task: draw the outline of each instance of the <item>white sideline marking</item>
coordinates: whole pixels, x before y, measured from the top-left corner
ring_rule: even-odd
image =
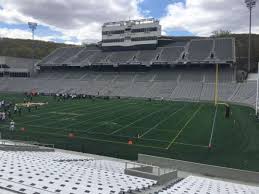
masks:
[[[169,149],[171,146],[182,132],[186,127],[187,125],[188,127],[188,125],[197,114],[201,109],[203,105],[199,106],[199,107],[193,114],[185,124],[180,130],[178,133],[166,148],[167,149]]]
[[[214,132],[215,124],[217,115],[218,107],[217,105],[215,110],[213,122],[211,134],[209,142],[209,147],[211,145]]]

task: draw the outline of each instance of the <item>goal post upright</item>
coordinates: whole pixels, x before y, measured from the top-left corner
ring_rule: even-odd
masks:
[[[216,64],[216,70],[215,75],[216,73],[215,78],[215,86],[214,97],[214,101],[215,107],[217,105],[218,101],[218,78],[219,70],[219,66],[220,65]]]
[[[257,73],[257,77],[256,81],[257,79],[256,88],[257,86],[256,91],[256,108],[255,106],[256,110],[256,116],[258,116],[258,103],[259,93],[258,95],[259,91],[259,87],[258,89],[259,85],[259,61],[258,63],[258,69]]]

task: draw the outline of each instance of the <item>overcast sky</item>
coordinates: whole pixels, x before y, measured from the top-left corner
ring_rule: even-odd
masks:
[[[104,22],[113,21],[153,17],[160,20],[164,34],[176,36],[189,35],[193,35],[210,36],[212,31],[220,29],[228,30],[238,33],[246,33],[248,30],[248,10],[245,5],[243,0],[0,0],[0,37],[19,38],[27,39],[32,37],[26,23],[29,21],[37,22],[39,25],[36,32],[36,39],[59,42],[80,44],[83,42],[96,42],[100,40],[101,36],[101,26]],[[253,12],[253,33],[259,33],[259,2]]]

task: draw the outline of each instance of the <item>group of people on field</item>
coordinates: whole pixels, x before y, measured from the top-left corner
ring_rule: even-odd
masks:
[[[52,94],[53,98],[58,101],[62,101],[70,99],[74,100],[79,99],[94,99],[94,96],[83,94],[76,94],[60,93],[55,93],[57,94]]]
[[[23,108],[14,103],[8,101],[2,100],[0,98],[0,122],[9,122],[9,130],[13,131],[15,128],[15,123],[13,119],[13,115],[17,115],[21,116],[22,114]],[[32,101],[33,96],[31,95],[25,94],[24,100],[23,98],[24,103],[28,103]],[[31,107],[29,106],[23,107],[29,111],[27,112],[31,112]]]

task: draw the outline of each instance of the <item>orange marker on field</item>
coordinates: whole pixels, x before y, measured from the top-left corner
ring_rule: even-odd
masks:
[[[74,138],[75,137],[74,133],[69,133],[68,136],[70,138]]]

